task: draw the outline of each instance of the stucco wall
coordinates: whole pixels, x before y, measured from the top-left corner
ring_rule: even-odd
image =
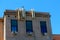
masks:
[[[28,35],[27,37],[26,31],[26,27],[25,20],[23,21],[18,21],[18,32],[16,36],[13,36],[12,32],[11,34],[11,19],[18,19],[14,17],[16,16],[10,15],[10,17],[7,16],[9,15],[5,15],[4,19],[5,25],[4,23],[6,30],[6,37],[5,35],[6,40],[47,40],[51,40],[51,35],[52,37],[51,33],[51,29],[50,18],[37,17],[34,18],[36,19],[33,19],[29,16],[26,17],[26,20],[32,20],[33,24],[33,36],[29,37]],[[48,32],[46,36],[44,36],[41,34],[40,25],[40,21],[46,21],[47,23],[47,30]],[[50,39],[48,39],[48,38],[49,38]]]

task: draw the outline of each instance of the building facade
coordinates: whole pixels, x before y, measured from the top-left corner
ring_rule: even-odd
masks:
[[[34,12],[33,10],[27,11],[26,11],[23,9],[18,10],[20,9],[16,10],[6,10],[4,13],[4,39],[9,40],[51,40],[52,39],[51,30],[50,17],[49,13],[45,12]]]
[[[4,13],[3,21],[4,21],[2,26],[5,27],[4,28],[4,32],[3,30],[4,33],[4,37],[3,35],[4,40],[52,40],[52,34],[51,27],[50,18],[50,14],[47,12],[35,12],[35,11],[31,9],[30,11],[26,11],[23,7],[22,9],[12,10],[6,10]],[[3,26],[3,25],[4,25],[5,26]]]
[[[0,18],[0,40],[4,40],[4,31],[3,33],[4,29],[4,27],[3,24],[4,26],[3,18]]]

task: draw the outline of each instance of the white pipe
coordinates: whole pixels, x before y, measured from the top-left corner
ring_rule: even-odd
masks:
[[[20,20],[20,16],[19,9],[18,10],[18,20]]]
[[[6,40],[6,16],[4,16],[4,40]]]
[[[35,18],[35,14],[34,9],[31,9],[32,17],[33,18]]]
[[[24,8],[20,9],[22,10],[22,16],[24,19],[25,15],[25,9]]]

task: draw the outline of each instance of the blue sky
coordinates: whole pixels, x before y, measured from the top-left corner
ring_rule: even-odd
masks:
[[[45,12],[49,12],[51,16],[51,20],[52,32],[54,34],[60,34],[60,17],[59,19],[60,15],[60,0],[0,0],[0,17],[3,17],[4,13],[5,10],[8,9],[14,10],[18,8],[21,8],[23,5],[26,10],[31,10],[29,9],[34,8],[35,11]]]

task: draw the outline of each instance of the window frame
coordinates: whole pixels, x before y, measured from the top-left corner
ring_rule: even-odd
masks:
[[[26,20],[26,30],[27,33],[32,32],[33,32],[33,27],[32,20]],[[31,26],[30,30],[29,27],[27,30],[27,27],[30,25],[27,25],[27,22],[31,22],[30,26]]]
[[[44,34],[47,33],[47,22],[45,21],[40,21],[40,27],[42,35],[46,35]],[[43,25],[43,23],[44,23],[44,24]],[[45,26],[44,27],[44,25],[45,25]]]
[[[14,19],[11,19],[11,32],[18,32],[18,20]],[[15,23],[17,24],[13,24],[14,22],[13,21],[17,22]],[[14,27],[15,25],[15,29],[13,29]]]

